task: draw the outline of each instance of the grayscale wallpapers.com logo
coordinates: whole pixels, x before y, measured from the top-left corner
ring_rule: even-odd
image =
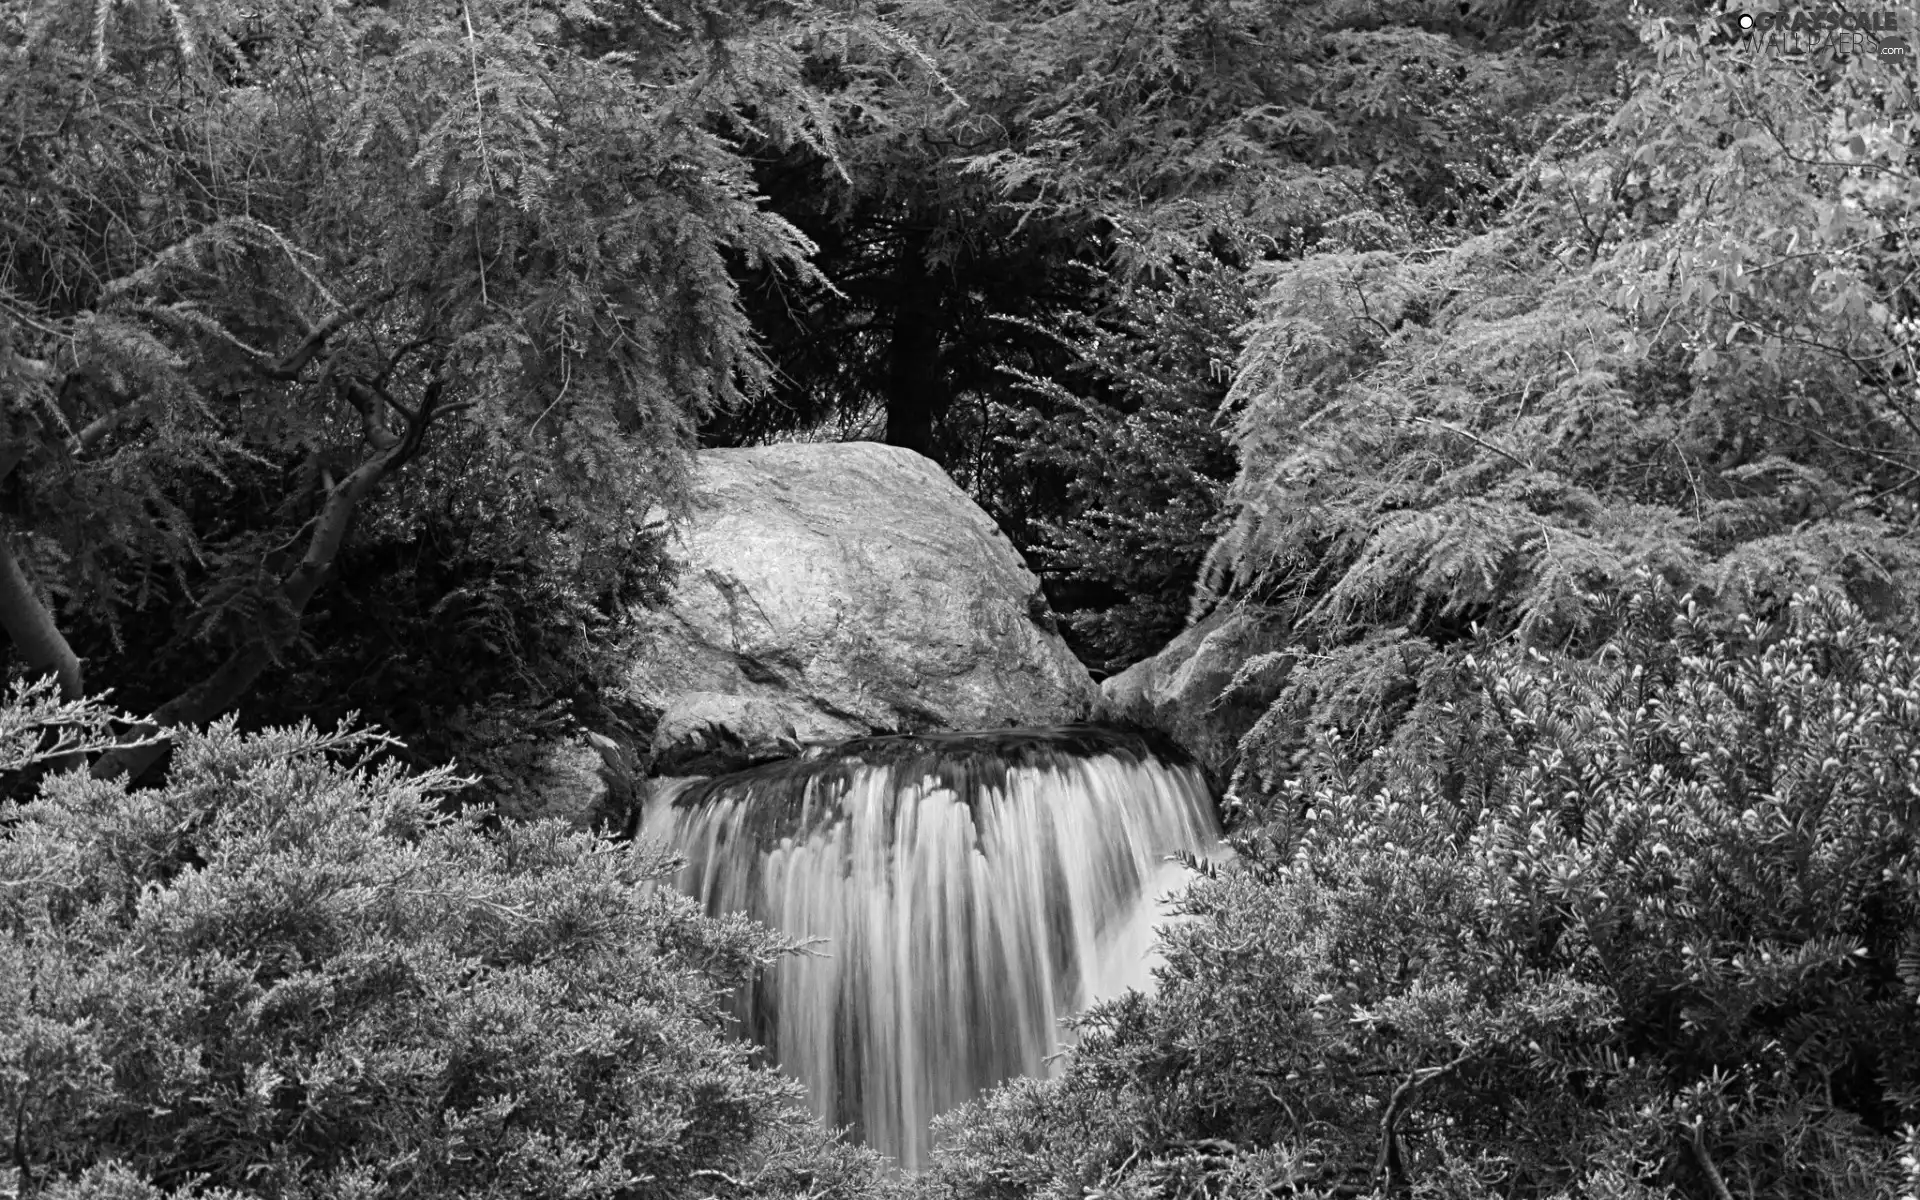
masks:
[[[1723,20],[1735,36],[1759,36],[1780,43],[1783,49],[1808,52],[1830,47],[1842,52],[1869,56],[1892,62],[1909,63],[1914,57],[1908,39],[1898,31],[1897,13],[1891,9],[1849,10],[1836,5],[1822,9],[1759,10],[1728,13]]]

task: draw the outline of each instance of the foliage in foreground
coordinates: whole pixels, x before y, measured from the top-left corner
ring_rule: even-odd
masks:
[[[874,1179],[872,1156],[829,1139],[792,1102],[796,1085],[745,1063],[746,1048],[721,1032],[719,992],[780,947],[772,935],[742,922],[707,919],[669,887],[663,857],[544,823],[508,826],[496,838],[438,812],[435,799],[455,781],[371,761],[385,740],[363,732],[284,729],[244,738],[227,725],[183,737],[166,788],[137,791],[72,772],[48,778],[35,800],[0,811],[0,1093],[12,1173],[25,1196],[148,1200],[161,1194],[294,1197],[843,1197],[865,1193]],[[0,766],[110,741],[98,709],[52,702],[45,687],[0,705]]]
[[[949,1198],[1415,1195],[1429,1197],[1869,1197],[1914,1190],[1920,1074],[1920,657],[1837,598],[1809,594],[1772,626],[1749,620],[1716,630],[1699,610],[1656,593],[1614,614],[1622,630],[1596,658],[1555,659],[1505,646],[1478,654],[1448,737],[1406,750],[1374,786],[1356,786],[1348,763],[1328,762],[1319,786],[1294,786],[1238,841],[1241,857],[1196,883],[1185,905],[1193,919],[1170,929],[1161,992],[1096,1010],[1062,1079],[1008,1086],[947,1126],[951,1142],[924,1186]]]

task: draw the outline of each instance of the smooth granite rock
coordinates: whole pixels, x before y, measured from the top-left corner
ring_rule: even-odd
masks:
[[[708,773],[795,751],[801,744],[880,733],[1043,725],[1085,719],[1098,701],[1097,687],[1057,634],[1035,578],[1004,534],[932,461],[902,448],[862,442],[703,450],[696,470],[694,510],[670,552],[684,564],[666,608],[640,614],[644,628],[627,682],[632,698],[661,712],[653,746],[655,774]]]

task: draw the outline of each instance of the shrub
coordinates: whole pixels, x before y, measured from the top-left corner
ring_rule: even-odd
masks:
[[[1603,610],[1643,570],[1709,594],[1729,612],[1755,591],[1781,599],[1808,587],[1840,588],[1878,620],[1920,623],[1919,415],[1914,411],[1915,241],[1904,232],[1916,193],[1914,106],[1883,101],[1887,74],[1868,57],[1780,55],[1755,40],[1715,38],[1721,17],[1634,5],[1647,57],[1621,62],[1616,99],[1596,101],[1512,175],[1511,201],[1484,229],[1448,245],[1394,246],[1377,238],[1330,239],[1297,260],[1267,264],[1229,396],[1240,470],[1224,501],[1228,525],[1203,568],[1195,615],[1221,601],[1244,601],[1296,645],[1266,727],[1245,753],[1251,772],[1272,780],[1329,724],[1384,743],[1404,711],[1458,664],[1455,651],[1476,624],[1560,650],[1586,650],[1609,637]]]
[[[1629,602],[1603,652],[1583,662],[1483,643],[1470,661],[1467,697],[1425,742],[1363,768],[1326,743],[1320,785],[1292,785],[1237,840],[1241,856],[1195,884],[1184,904],[1193,920],[1169,929],[1161,992],[1097,1010],[1061,1080],[1005,1088],[947,1127],[952,1141],[924,1186],[937,1196],[1143,1196],[1864,1197],[1896,1194],[1920,1109],[1920,657],[1831,595],[1806,594],[1771,624],[1748,618],[1720,626],[1657,590]]]
[[[34,800],[0,807],[0,1101],[17,1184],[25,1195],[142,1199],[163,1194],[280,1197],[715,1197],[859,1195],[873,1184],[872,1157],[827,1136],[792,1104],[798,1086],[747,1062],[748,1047],[726,1036],[717,1004],[725,988],[782,948],[777,936],[739,920],[710,920],[665,884],[670,863],[658,852],[570,831],[558,823],[511,824],[489,837],[473,818],[447,816],[435,801],[459,782],[443,771],[414,775],[378,757],[388,739],[343,727],[324,734],[307,725],[242,737],[228,723],[182,739],[165,788],[135,791],[73,771],[44,779]],[[0,766],[18,769],[47,750],[46,729],[66,728],[71,743],[99,739],[105,715],[93,707],[52,705],[44,692],[17,691],[0,710]]]

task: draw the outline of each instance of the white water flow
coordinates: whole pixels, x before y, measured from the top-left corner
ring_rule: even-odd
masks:
[[[744,773],[656,807],[644,832],[669,841],[688,860],[681,885],[714,912],[743,912],[796,937],[825,938],[813,955],[782,959],[737,1003],[739,1015],[781,1068],[806,1083],[814,1110],[829,1123],[846,1126],[910,1170],[925,1164],[932,1118],[1013,1075],[1043,1075],[1066,1038],[1059,1019],[1098,1000],[1151,984],[1153,927],[1185,871],[1168,856],[1215,852],[1218,834],[1206,785],[1191,768],[1167,766],[1124,738],[1089,745],[1085,731],[1065,750],[1053,731],[1024,734],[1017,748],[946,739],[873,739],[853,746],[913,745],[916,752],[877,763],[854,758]]]

